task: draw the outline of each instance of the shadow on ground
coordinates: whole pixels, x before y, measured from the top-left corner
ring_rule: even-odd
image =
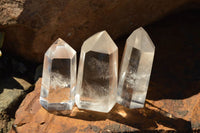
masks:
[[[163,127],[169,131],[169,130],[182,131],[192,131],[191,124],[191,122],[183,119],[174,117],[173,115],[161,109],[158,111],[149,108],[135,109],[129,109],[122,106],[118,104],[116,104],[112,110],[108,113],[104,113],[96,112],[85,110],[80,110],[76,107],[74,107],[72,111],[51,111],[50,113],[60,116],[68,117],[88,121],[96,122],[108,119],[112,121],[115,121],[120,123],[124,125],[127,125],[132,127],[136,130],[145,131],[149,131],[154,130],[158,128],[158,125],[163,125]],[[112,131],[117,130],[118,127],[119,129],[119,125],[115,124],[114,124],[110,126],[112,127],[106,127],[109,128],[114,128],[110,130]],[[132,129],[128,129],[131,127],[124,127],[126,131],[128,130],[135,131]],[[97,128],[97,127],[91,124],[89,128]],[[151,103],[145,103],[152,106]]]

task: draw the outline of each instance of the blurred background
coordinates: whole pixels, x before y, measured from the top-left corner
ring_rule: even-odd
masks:
[[[148,33],[154,43],[156,50],[149,90],[148,91],[147,99],[155,101],[166,99],[179,100],[183,100],[199,94],[200,88],[200,0],[150,0],[146,1],[142,0],[112,0],[108,1],[104,0],[42,0],[0,0],[0,131],[5,132],[9,131],[15,118],[15,113],[21,102],[28,93],[33,91],[35,83],[41,76],[42,72],[42,66],[44,53],[57,38],[61,38],[71,45],[79,54],[82,42],[95,33],[105,29],[108,32],[119,48],[119,62],[121,59],[126,39],[135,29],[142,26]],[[197,122],[191,123],[190,128],[195,129],[200,129],[200,114],[196,112],[195,116],[189,119],[197,119]],[[185,105],[186,112],[194,111],[190,106],[190,102]],[[199,99],[195,97],[194,101],[200,106]],[[173,107],[172,111],[178,110]],[[185,111],[180,116],[184,116]]]

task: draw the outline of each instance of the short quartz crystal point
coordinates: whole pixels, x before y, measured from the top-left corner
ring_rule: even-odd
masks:
[[[66,42],[59,38],[53,44],[47,51],[45,54],[44,59],[43,69],[42,82],[40,98],[40,102],[42,106],[48,110],[71,110],[74,104],[75,87],[76,83],[76,51],[66,43]]]
[[[77,88],[75,99],[78,108],[101,112],[108,112],[112,109],[116,102],[117,91],[118,71],[118,49],[117,47],[111,38],[106,31],[102,31],[102,32],[97,33],[85,41],[82,46],[78,71],[77,86],[76,90]]]
[[[126,43],[121,64],[119,77],[118,94],[117,102],[122,105],[129,108],[133,109],[134,108],[140,108],[144,107],[147,91],[149,83],[152,66],[154,56],[155,46],[146,32],[143,28],[138,28],[130,35],[126,42]]]

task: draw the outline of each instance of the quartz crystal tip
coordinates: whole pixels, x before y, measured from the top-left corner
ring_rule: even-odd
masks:
[[[40,102],[42,106],[48,110],[71,110],[74,104],[74,98],[76,79],[76,51],[66,43],[66,42],[59,38],[55,41],[47,51],[45,54],[44,58],[43,71],[42,78],[42,82],[40,98]]]
[[[153,52],[155,51],[155,47],[152,41],[146,31],[141,27],[137,29],[128,37],[127,42],[126,44],[136,48],[137,49],[142,51],[143,52]]]
[[[153,61],[155,49],[155,47],[152,41],[146,31],[142,28],[137,28],[128,38],[125,46],[120,69],[119,79],[118,90],[118,95],[117,102],[122,105],[129,108],[140,108],[144,107],[144,104],[146,97],[151,72]]]
[[[101,112],[109,112],[115,104],[116,102],[117,89],[118,63],[118,49],[117,47],[111,38],[106,31],[102,31],[102,32],[97,33],[91,37],[86,40],[82,45],[80,58],[78,72],[77,85],[77,89],[75,99],[78,108]]]
[[[107,54],[111,54],[112,53],[118,49],[116,45],[109,35],[106,31],[103,31],[99,32],[95,34],[89,38],[85,41],[84,42],[82,46],[81,50],[85,52],[92,51],[99,52]]]

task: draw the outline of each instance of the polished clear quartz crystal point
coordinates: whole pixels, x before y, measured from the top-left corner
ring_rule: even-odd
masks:
[[[118,95],[117,102],[122,105],[129,108],[140,108],[144,107],[144,103],[146,98],[147,91],[149,83],[150,75],[154,56],[155,46],[146,32],[143,28],[138,28],[130,35],[126,42],[126,43],[121,64],[120,72],[119,76]]]
[[[66,42],[59,38],[53,44],[47,51],[45,54],[44,59],[43,69],[42,82],[40,98],[40,102],[42,106],[48,110],[71,110],[74,104],[74,98],[76,79],[76,51],[67,44]]]
[[[77,89],[75,99],[78,108],[83,109],[102,112],[109,112],[115,104],[116,102],[117,89],[118,63],[118,49],[117,47],[111,38],[106,31],[102,31],[102,32],[97,33],[85,41],[83,45],[82,45],[80,58],[78,72],[77,85]]]

